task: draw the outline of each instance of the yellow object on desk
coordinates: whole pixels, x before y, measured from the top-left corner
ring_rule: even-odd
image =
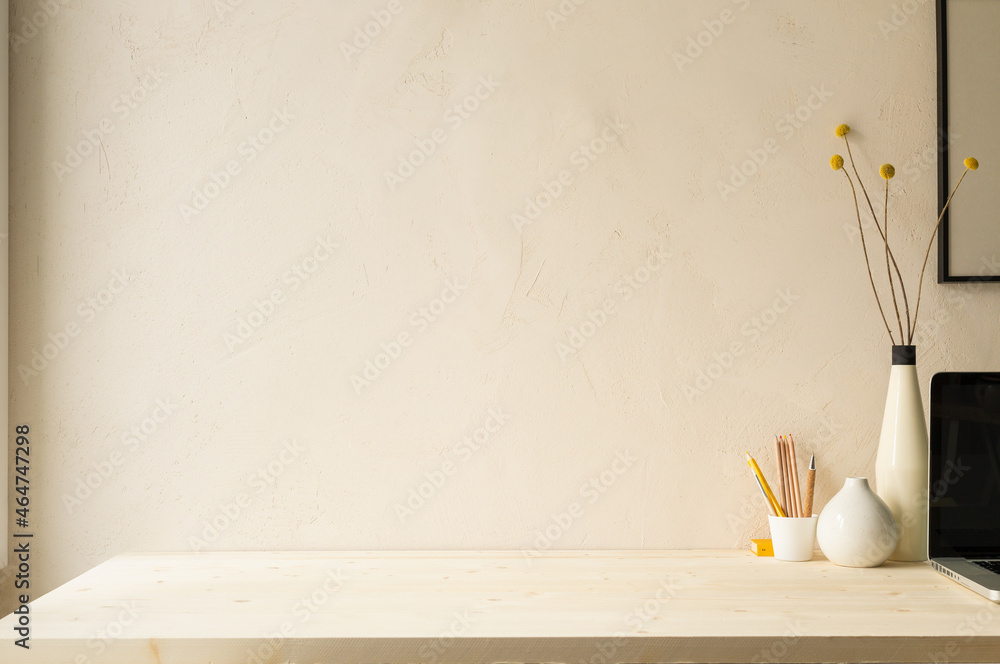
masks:
[[[777,516],[783,517],[787,516],[776,499],[761,471],[758,465],[751,455],[747,451],[746,455],[749,464],[765,493],[766,498],[771,504]]]
[[[750,549],[757,557],[764,557],[773,556],[774,553],[771,539],[750,539]]]

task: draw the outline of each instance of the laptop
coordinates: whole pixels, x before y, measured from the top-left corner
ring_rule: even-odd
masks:
[[[928,556],[935,570],[993,601],[1000,602],[1000,372],[942,372],[932,377],[930,390]]]

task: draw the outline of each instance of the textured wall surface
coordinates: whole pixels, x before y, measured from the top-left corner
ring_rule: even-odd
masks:
[[[936,211],[934,7],[929,1],[899,8],[892,2],[611,1],[291,0],[57,1],[43,22],[36,3],[17,0],[11,12],[11,422],[30,425],[35,588],[45,591],[120,552],[142,550],[503,548],[729,548],[768,532],[763,505],[743,457],[750,450],[773,475],[773,434],[794,433],[802,465],[813,451],[819,460],[817,506],[821,508],[848,475],[872,476],[889,368],[889,340],[870,291],[847,182],[827,164],[844,146],[832,133],[839,122],[851,123],[855,159],[873,188],[879,163],[895,163],[889,225],[912,294]],[[918,342],[922,386],[938,370],[1000,367],[995,334],[1000,303],[996,286],[938,286],[931,273],[925,285]],[[977,194],[971,175],[961,194]]]

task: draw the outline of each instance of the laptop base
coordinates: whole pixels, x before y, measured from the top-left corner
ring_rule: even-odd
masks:
[[[1000,602],[1000,574],[991,572],[962,558],[945,557],[947,558],[934,558],[929,561],[934,569],[945,576],[994,602]]]

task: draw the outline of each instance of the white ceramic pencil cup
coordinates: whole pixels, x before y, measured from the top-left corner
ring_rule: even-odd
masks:
[[[812,560],[815,543],[818,515],[797,518],[793,517],[780,517],[769,515],[769,521],[774,557],[784,561],[800,562]]]

